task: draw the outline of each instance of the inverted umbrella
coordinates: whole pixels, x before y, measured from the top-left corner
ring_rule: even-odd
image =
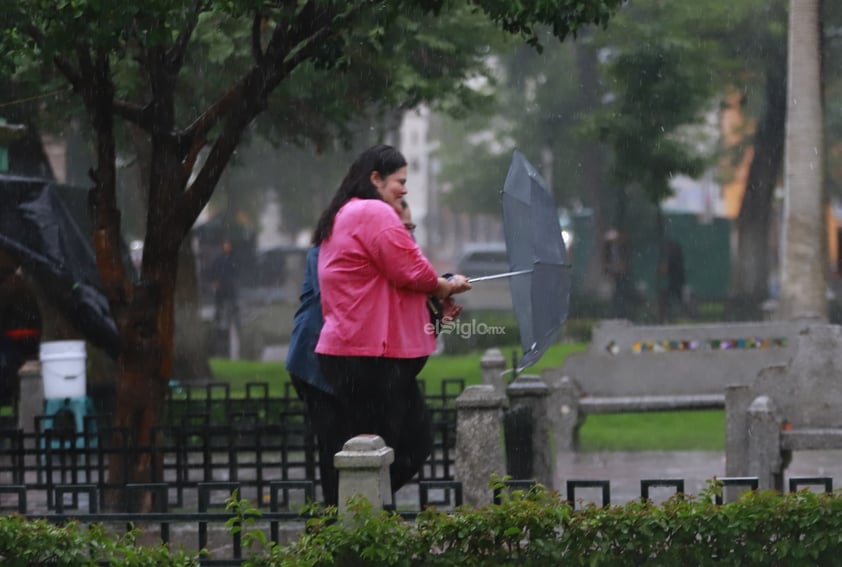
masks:
[[[570,283],[570,266],[558,218],[558,210],[543,178],[521,153],[515,149],[502,192],[503,225],[507,252],[511,272],[470,280],[474,282],[501,277],[511,277],[511,291],[515,316],[518,322],[523,355],[517,365],[517,372],[536,363],[551,344],[557,340],[568,314]]]
[[[48,292],[47,297],[64,316],[78,327],[86,339],[116,357],[120,349],[120,339],[107,297],[103,291],[89,234],[80,224],[90,222],[87,213],[88,191],[84,189],[59,185],[40,179],[0,175],[0,250],[12,254],[29,274]]]

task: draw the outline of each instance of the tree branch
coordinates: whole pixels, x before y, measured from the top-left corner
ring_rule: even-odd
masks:
[[[53,58],[54,63],[61,73],[65,76],[75,92],[80,93],[82,86],[82,78],[81,74],[66,58],[57,55]]]
[[[309,49],[304,55],[299,52],[307,46],[316,46],[317,42],[312,40],[315,34],[319,40],[330,32],[337,16],[332,10],[326,10],[317,16],[306,12],[313,10],[313,4],[309,3],[299,15],[299,20],[304,20],[305,26],[293,26],[289,29],[281,24],[277,25],[265,51],[252,69],[214,103],[180,134],[180,145],[192,146],[194,137],[206,138],[208,133],[231,109],[234,104],[241,101],[246,92],[245,85],[258,86],[262,98],[279,83],[284,76],[309,56],[313,56]],[[296,57],[288,63],[285,61],[295,46],[303,43],[305,45],[296,52]],[[272,77],[271,86],[267,89],[266,77]]]
[[[179,146],[183,148],[185,145],[189,147],[193,145],[195,139],[205,139],[209,131],[219,122],[221,118],[234,104],[242,99],[244,90],[244,85],[249,83],[250,78],[255,72],[257,68],[253,68],[246,76],[242,78],[230,89],[215,102],[192,123],[179,134]]]
[[[225,118],[225,126],[213,145],[207,159],[193,182],[182,194],[170,217],[172,222],[185,234],[209,200],[215,186],[236,147],[242,133],[247,126],[264,108],[266,99],[273,89],[300,64],[314,57],[322,46],[322,42],[360,11],[366,3],[360,2],[341,14],[331,8],[315,14],[315,4],[310,3],[299,13],[298,24],[288,27],[277,25],[262,60],[227,93],[192,124],[184,133],[180,143],[196,147],[197,140],[205,138],[212,127],[220,120]],[[192,163],[184,163],[187,176],[192,169]]]
[[[185,53],[188,45],[198,21],[199,14],[207,8],[207,4],[201,0],[195,0],[191,9],[191,17],[188,19],[185,27],[178,36],[173,45],[168,51],[166,55],[167,68],[170,73],[177,74],[183,63]]]
[[[360,13],[368,5],[364,0],[354,4],[341,13],[334,9],[324,8],[320,13],[316,12],[316,4],[311,2],[301,10],[297,26],[292,26],[289,31],[277,26],[266,50],[267,63],[263,88],[265,97],[287,76],[300,64],[312,58],[321,47],[321,43],[340,27]]]
[[[261,44],[261,33],[263,25],[263,19],[262,15],[259,11],[256,12],[252,22],[251,39],[253,56],[258,65],[262,64],[264,56]]]
[[[131,123],[135,124],[144,130],[149,131],[151,127],[151,123],[149,115],[150,110],[150,106],[141,106],[137,104],[122,100],[114,100],[113,105],[113,110],[116,115]]]

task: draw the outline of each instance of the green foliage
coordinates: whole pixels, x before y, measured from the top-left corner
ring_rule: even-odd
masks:
[[[238,490],[234,490],[230,496],[226,499],[226,511],[231,512],[232,516],[226,521],[225,526],[231,534],[240,534],[244,548],[249,552],[254,546],[261,549],[268,548],[269,544],[268,538],[262,530],[257,529],[253,529],[257,519],[262,515],[260,509],[250,505],[249,501],[238,497]]]
[[[180,567],[199,566],[199,558],[194,554],[189,554],[182,551],[172,551],[166,546],[136,546],[137,531],[133,530],[119,537],[109,533],[100,525],[84,525],[73,521],[59,526],[44,520],[28,520],[21,516],[12,514],[0,518],[0,563],[13,567],[22,567],[36,565],[49,565],[73,567],[95,566],[107,561],[108,565],[124,567],[156,567],[161,566]]]
[[[617,52],[608,63],[608,73],[614,101],[592,116],[600,139],[612,148],[614,156],[613,177],[623,187],[635,185],[641,187],[653,202],[659,202],[671,194],[669,183],[673,175],[680,172],[697,177],[707,162],[696,148],[699,144],[699,136],[682,135],[681,127],[703,122],[701,118],[712,87],[699,62],[699,54],[689,42],[654,33],[643,32],[635,41]]]
[[[457,210],[491,214],[497,217],[500,213],[499,195],[511,157],[510,150],[516,147],[541,170],[550,184],[558,203],[569,204],[581,195],[578,164],[581,160],[581,140],[574,128],[582,111],[579,80],[575,64],[576,46],[569,42],[561,43],[554,40],[546,29],[540,39],[545,46],[540,53],[526,46],[509,42],[496,47],[496,82],[485,86],[494,92],[494,103],[484,115],[471,116],[457,122],[445,122],[442,133],[442,146],[437,153],[442,161],[442,176],[448,189],[443,198],[447,204]],[[544,160],[549,150],[552,157],[551,161]]]
[[[300,538],[284,547],[269,543],[265,535],[249,526],[260,513],[233,494],[227,503],[232,515],[228,531],[241,532],[249,554],[243,565],[248,567],[395,566],[418,567],[468,567],[492,565],[535,567],[550,565],[581,566],[693,566],[839,565],[842,548],[842,498],[839,493],[821,494],[805,491],[783,495],[772,491],[746,492],[736,501],[716,506],[713,498],[722,492],[722,484],[713,480],[698,497],[678,495],[659,505],[643,500],[606,508],[589,505],[579,509],[538,485],[528,490],[507,490],[500,478],[491,479],[490,489],[500,489],[501,504],[478,507],[465,506],[449,514],[429,507],[412,523],[396,514],[376,509],[360,498],[350,500],[348,512],[340,517],[334,508],[312,516]],[[101,561],[120,566],[199,566],[199,558],[158,546],[134,546],[134,531],[125,537],[109,535],[99,525],[83,526],[72,522],[62,526],[12,515],[0,518],[0,559],[4,565],[95,565]]]
[[[527,491],[501,491],[501,504],[478,508],[464,507],[449,515],[431,508],[421,513],[415,523],[405,522],[394,514],[372,510],[369,504],[359,501],[352,502],[347,518],[312,520],[305,535],[286,548],[273,547],[264,555],[251,557],[248,566],[288,565],[314,567],[332,565],[451,566],[518,565],[523,566],[568,565],[572,566],[707,565],[836,565],[842,546],[842,499],[838,494],[828,495],[805,492],[783,495],[769,491],[745,493],[738,501],[719,506],[712,502],[721,485],[713,481],[699,497],[677,496],[660,505],[639,501],[603,509],[591,505],[579,510],[539,486]],[[491,485],[501,487],[499,479],[494,479]]]

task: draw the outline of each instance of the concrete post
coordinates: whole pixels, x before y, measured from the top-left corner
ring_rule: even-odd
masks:
[[[547,404],[548,414],[553,432],[553,437],[556,448],[560,453],[568,453],[577,452],[579,445],[579,428],[584,417],[580,412],[579,402],[581,395],[581,388],[574,379],[563,375],[560,368],[547,368],[542,371],[541,378],[549,388],[549,396]]]
[[[462,483],[464,504],[478,507],[491,503],[492,497],[488,484],[493,474],[503,476],[506,470],[503,454],[503,440],[502,409],[505,398],[491,385],[475,385],[467,387],[456,399],[457,417],[455,478]]]
[[[480,364],[482,371],[482,380],[484,384],[493,386],[496,392],[502,396],[505,392],[505,384],[503,372],[506,370],[506,362],[505,358],[500,350],[496,348],[492,348],[486,350],[481,359]]]
[[[394,450],[386,446],[383,439],[376,435],[359,435],[347,441],[340,452],[334,455],[334,465],[338,472],[339,478],[338,493],[340,514],[347,512],[347,501],[351,496],[360,495],[371,502],[375,509],[393,503],[389,471],[389,467],[394,460]]]
[[[20,384],[18,410],[18,427],[25,433],[35,433],[35,421],[33,417],[44,414],[44,395],[43,380],[40,362],[36,360],[30,360],[25,363],[19,371]]]
[[[524,411],[520,408],[527,408],[532,417],[532,469],[534,480],[543,485],[549,490],[555,490],[554,484],[556,453],[554,445],[551,421],[548,417],[547,404],[549,389],[539,376],[520,374],[506,389],[510,402],[510,412]]]
[[[752,401],[750,387],[746,385],[728,385],[725,390],[726,448],[726,476],[733,477],[748,476],[748,409]]]
[[[771,398],[767,396],[758,396],[751,404],[748,409],[748,449],[749,475],[758,477],[760,490],[770,489],[783,490],[782,466],[783,462],[781,454],[780,435],[782,420]]]

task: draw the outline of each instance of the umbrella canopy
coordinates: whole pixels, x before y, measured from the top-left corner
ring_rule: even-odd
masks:
[[[558,339],[569,310],[570,268],[558,218],[558,210],[543,178],[519,151],[515,150],[502,193],[503,224],[508,258],[512,272],[511,289],[514,311],[519,327],[523,355],[517,365],[518,372],[536,363],[550,345]]]
[[[79,224],[89,223],[86,211],[88,190],[61,185],[45,180],[3,175],[0,178],[0,249],[12,254],[49,294],[49,298],[80,330],[86,338],[113,356],[117,355],[120,348],[118,331],[100,282],[94,253],[90,240]]]

